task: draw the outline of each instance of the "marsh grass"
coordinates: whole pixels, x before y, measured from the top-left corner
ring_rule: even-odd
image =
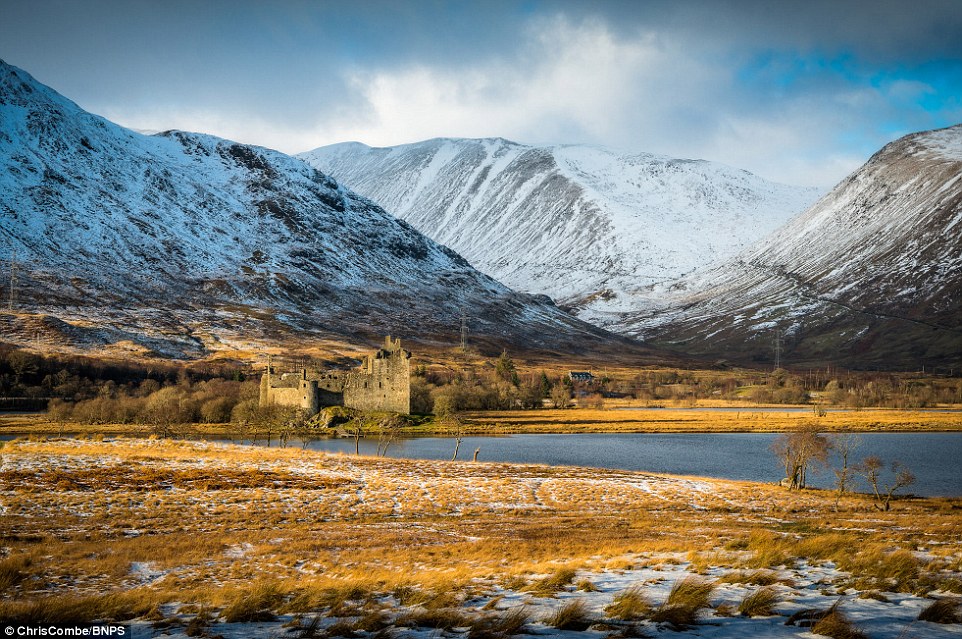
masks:
[[[935,601],[922,610],[918,617],[919,620],[942,624],[957,624],[962,623],[962,599],[954,598],[943,598]]]
[[[530,620],[530,615],[523,605],[510,608],[497,615],[489,614],[476,616],[471,623],[468,638],[473,639],[501,638],[508,637],[522,633]]]
[[[732,571],[718,578],[716,582],[723,583],[754,585],[766,586],[784,582],[775,571],[768,570],[756,570],[752,571]]]
[[[184,631],[187,637],[195,637],[205,635],[207,630],[213,620],[213,616],[207,608],[202,608],[190,619]]]
[[[647,618],[652,613],[652,606],[639,586],[632,586],[615,595],[611,604],[603,610],[608,617],[625,621],[635,621]]]
[[[868,591],[863,591],[858,594],[858,599],[866,599],[878,601],[883,603],[887,603],[891,600],[881,592],[877,590],[866,590]]]
[[[22,553],[5,558],[0,562],[0,593],[6,592],[27,578],[28,574],[28,570],[32,563],[32,559],[27,553]]]
[[[227,623],[271,621],[276,618],[274,611],[284,603],[285,595],[281,590],[279,584],[274,581],[266,581],[253,584],[248,588],[239,592],[221,612],[221,616]]]
[[[552,596],[559,592],[564,591],[573,581],[576,575],[576,570],[567,567],[559,569],[553,573],[533,583],[528,587],[528,591],[537,596]]]
[[[290,612],[299,613],[324,609],[329,616],[339,617],[351,615],[359,608],[372,599],[377,593],[376,584],[363,580],[354,580],[350,579],[339,583],[323,585],[317,583],[292,585],[291,589],[286,597],[282,597],[278,611],[282,613]]]
[[[937,588],[944,591],[962,595],[962,578],[943,578],[938,581]]]
[[[395,626],[414,628],[431,628],[450,631],[455,628],[468,627],[472,622],[472,616],[457,608],[416,608],[401,615],[395,621]]]
[[[392,595],[400,604],[426,610],[464,607],[464,600],[499,586],[551,596],[587,586],[577,571],[624,571],[646,567],[681,570],[687,556],[708,565],[742,566],[719,581],[763,585],[777,577],[769,566],[832,562],[861,587],[888,591],[896,586],[928,593],[957,578],[962,521],[961,500],[910,500],[889,513],[875,513],[868,502],[834,510],[832,497],[813,491],[797,494],[761,484],[675,478],[621,471],[495,464],[451,464],[443,462],[358,458],[287,449],[261,449],[196,442],[115,439],[14,442],[4,446],[4,469],[15,472],[0,483],[6,510],[0,524],[6,555],[0,562],[0,584],[5,584],[0,612],[35,617],[76,606],[101,619],[122,614],[102,592],[116,592],[140,618],[159,615],[158,606],[171,600],[214,609],[276,614],[320,613],[354,619],[371,613],[372,604]],[[908,551],[922,537],[937,551],[931,566]],[[260,608],[247,600],[261,584],[278,584]],[[827,512],[837,527],[871,532],[825,532]],[[181,487],[174,491],[161,480],[168,469]],[[113,478],[101,470],[128,465],[128,472]],[[58,473],[48,476],[30,469],[56,466]],[[127,484],[136,477],[150,481],[146,489]],[[685,606],[671,606],[673,616],[682,622]],[[760,509],[772,513],[777,522],[759,520]],[[9,483],[18,476],[35,483],[22,487]],[[133,563],[147,563],[148,570],[131,570]],[[77,490],[56,490],[62,480]],[[692,490],[691,481],[702,482],[703,490]],[[330,487],[324,478],[345,483]]]
[[[595,592],[599,591],[596,585],[591,581],[587,579],[581,579],[575,583],[576,590],[586,592]]]
[[[650,618],[653,622],[666,623],[677,628],[683,628],[696,624],[699,609],[708,607],[710,598],[715,588],[715,584],[697,576],[689,576],[675,583],[670,592],[666,601],[653,612]]]
[[[560,630],[564,630],[583,631],[592,625],[593,621],[589,614],[588,606],[584,599],[579,598],[569,600],[563,604],[551,614],[544,618],[543,622],[547,625]]]
[[[812,421],[810,412],[787,413],[752,413],[752,406],[745,406],[744,412],[678,411],[641,410],[617,411],[590,409],[562,410],[490,411],[469,412],[464,415],[465,431],[472,434],[530,432],[534,433],[593,432],[776,432],[800,430],[810,426]],[[824,432],[894,430],[940,430],[957,431],[961,427],[953,415],[896,410],[866,410],[857,412],[832,412],[818,419],[818,428]],[[413,430],[425,433],[424,427]]]
[[[47,596],[25,601],[8,601],[0,602],[0,618],[9,623],[35,624],[64,623],[84,623],[96,620],[115,621],[124,621],[148,615],[161,602],[157,600],[156,594],[148,591],[130,591],[90,596]]]
[[[738,613],[744,616],[752,617],[765,616],[770,616],[774,614],[774,606],[780,601],[777,592],[770,586],[765,586],[744,597],[737,609]]]
[[[830,637],[833,639],[868,639],[868,637],[860,630],[839,610],[837,606],[833,606],[828,613],[814,624],[810,630],[812,634],[820,635]]]

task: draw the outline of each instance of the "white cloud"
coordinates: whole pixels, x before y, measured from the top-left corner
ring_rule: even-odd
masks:
[[[865,160],[839,154],[831,141],[837,129],[819,125],[819,114],[809,102],[802,110],[789,104],[776,113],[746,103],[732,84],[732,71],[710,53],[684,41],[641,32],[632,38],[616,38],[603,22],[589,21],[577,24],[558,18],[539,22],[529,29],[527,44],[511,57],[492,58],[467,68],[420,64],[393,70],[355,71],[349,84],[364,97],[370,108],[349,117],[329,120],[305,135],[297,151],[346,140],[357,140],[375,146],[387,146],[436,137],[503,137],[529,143],[594,143],[630,150],[720,161],[782,182],[830,186]]]
[[[558,16],[531,21],[517,47],[455,63],[441,59],[392,65],[383,61],[346,69],[333,85],[341,88],[324,92],[314,117],[278,117],[246,110],[241,103],[225,111],[212,108],[187,110],[157,108],[137,112],[118,110],[104,114],[130,127],[153,129],[178,128],[200,131],[293,153],[352,139],[376,146],[387,146],[437,137],[503,137],[529,143],[594,143],[623,149],[723,162],[781,182],[829,187],[864,162],[877,140],[867,134],[866,123],[880,120],[898,103],[932,90],[920,82],[897,82],[883,88],[813,78],[805,89],[793,91],[773,83],[748,87],[738,84],[737,66],[745,61],[718,43],[668,31],[620,30],[617,34],[600,18],[577,22]],[[860,149],[852,146],[851,139],[865,139]]]

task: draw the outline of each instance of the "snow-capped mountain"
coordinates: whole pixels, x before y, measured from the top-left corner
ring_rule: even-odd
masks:
[[[472,338],[557,348],[611,340],[610,335],[576,320],[544,299],[516,293],[473,268],[454,251],[431,240],[302,161],[277,152],[199,134],[171,131],[146,137],[91,114],[16,68],[0,62],[0,240],[6,284],[9,261],[15,265],[17,311],[0,316],[2,340],[58,339],[78,345],[124,344],[172,355],[201,354],[223,342],[245,345],[311,336],[372,336],[389,333],[409,338],[458,340],[460,306],[467,310]]]
[[[423,142],[387,148],[372,148],[359,143],[336,144],[298,155],[310,163],[378,203],[436,241],[452,247],[482,271],[520,291],[545,294],[590,319],[606,311],[636,309],[635,292],[732,255],[773,230],[812,203],[819,196],[816,190],[771,183],[744,171],[704,161],[682,160],[646,154],[625,154],[598,147],[577,145],[534,147],[499,139],[435,139]]]
[[[695,353],[771,362],[777,333],[781,341],[784,363],[825,361],[886,368],[906,368],[962,364],[962,124],[947,129],[911,134],[887,145],[804,214],[729,262],[674,283],[660,310],[626,315],[619,326],[626,332]]]

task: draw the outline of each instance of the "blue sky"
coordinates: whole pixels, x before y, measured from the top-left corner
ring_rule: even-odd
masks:
[[[527,143],[593,143],[627,150],[720,161],[783,182],[831,187],[883,145],[905,133],[962,123],[962,3],[955,1],[873,2],[751,0],[575,2],[559,0],[452,2],[189,1],[0,0],[0,58],[20,67],[89,110],[133,128],[156,130],[175,128],[207,132],[292,153],[347,140],[382,146],[438,137],[503,137]]]

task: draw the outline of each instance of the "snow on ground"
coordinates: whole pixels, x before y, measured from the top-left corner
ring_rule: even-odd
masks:
[[[481,539],[470,526],[448,527],[447,521],[507,515],[538,521],[542,512],[605,516],[645,504],[652,510],[669,506],[674,514],[699,513],[679,530],[693,540],[713,533],[710,527],[732,513],[742,521],[757,520],[772,529],[795,524],[791,512],[773,505],[787,493],[755,484],[622,471],[487,463],[389,460],[285,449],[246,448],[211,442],[174,442],[152,439],[106,438],[102,440],[7,441],[0,456],[1,498],[8,515],[24,522],[56,521],[67,513],[77,519],[60,533],[97,529],[106,517],[116,516],[141,526],[122,530],[124,539],[144,534],[138,517],[174,512],[187,514],[177,526],[204,528],[207,516],[231,508],[262,518],[267,507],[356,527],[357,535],[371,535],[376,530],[396,530],[399,537],[448,538],[472,543]],[[738,561],[747,551],[718,548],[718,561],[676,552],[641,551],[615,556],[605,555],[547,594],[531,586],[550,574],[530,575],[516,584],[490,572],[480,572],[457,609],[469,618],[501,615],[521,607],[529,620],[520,635],[589,639],[614,636],[813,638],[809,630],[785,623],[791,615],[807,609],[826,610],[834,605],[871,639],[962,637],[962,625],[941,625],[917,620],[920,612],[938,597],[958,596],[947,592],[882,592],[869,599],[852,587],[852,576],[830,562],[798,560],[769,571],[778,600],[771,616],[751,618],[737,615],[738,603],[761,587],[732,577],[749,573]],[[170,580],[200,578],[221,587],[234,569],[259,571],[281,570],[280,575],[317,575],[326,570],[313,554],[294,555],[284,566],[271,559],[269,546],[284,547],[295,528],[277,528],[261,547],[242,541],[222,545],[203,565],[187,568],[134,560],[120,582],[127,587],[163,588]],[[624,623],[604,612],[618,594],[637,586],[653,608],[662,605],[675,585],[690,577],[716,583],[707,607],[698,612],[698,623],[682,630],[648,620]],[[298,616],[283,614],[270,622],[234,623],[212,620],[204,633],[229,639],[305,638],[314,613]],[[137,636],[185,636],[198,607],[164,604],[162,620],[134,620]],[[319,619],[319,630],[335,625],[339,632],[375,609],[392,621],[421,608],[402,604],[392,594],[373,594],[374,599],[356,606],[357,616]],[[584,601],[591,624],[585,631],[559,630],[545,623],[546,618],[575,599]],[[469,629],[414,629],[398,624],[389,635],[399,638],[469,637]],[[835,517],[837,530],[891,526],[892,522],[869,513]],[[75,592],[82,582],[70,577],[49,580],[46,593]],[[962,573],[950,547],[939,576],[958,581]],[[817,497],[801,495],[791,499],[793,509],[817,513]],[[935,566],[937,539],[917,549],[913,555]],[[196,487],[197,475],[218,478],[217,488]],[[104,588],[101,576],[92,576],[84,587]],[[388,636],[369,629],[341,636]],[[268,488],[244,482],[260,477]],[[58,481],[55,494],[43,482]],[[452,569],[459,567],[457,553],[450,560]]]
[[[854,590],[837,590],[831,583],[845,576],[831,568],[803,565],[796,569],[778,571],[777,576],[783,581],[773,586],[779,597],[772,616],[748,617],[734,613],[741,599],[760,588],[754,585],[719,583],[710,600],[712,608],[701,610],[696,625],[682,629],[649,621],[623,622],[607,618],[605,611],[617,595],[630,588],[640,587],[653,606],[662,605],[674,585],[689,577],[700,577],[686,563],[657,562],[658,557],[637,557],[640,563],[654,563],[651,567],[614,571],[578,572],[575,583],[588,579],[598,590],[593,592],[577,591],[573,586],[552,596],[537,596],[530,593],[493,586],[482,596],[470,599],[463,604],[462,611],[470,615],[501,614],[522,608],[531,619],[517,636],[586,639],[617,636],[703,637],[721,639],[756,638],[760,639],[815,638],[809,629],[786,622],[792,615],[807,610],[823,611],[835,606],[859,630],[872,639],[936,639],[962,636],[962,625],[918,621],[919,613],[933,600],[902,593],[879,593],[886,601],[859,597]],[[215,623],[210,631],[227,639],[274,639],[287,636],[298,637],[301,629],[309,625],[314,616],[281,615],[275,621],[255,623]],[[558,630],[543,621],[572,600],[583,600],[592,623],[586,630]],[[397,638],[426,639],[470,636],[467,627],[444,630],[433,629],[395,628],[390,635]],[[417,608],[398,605],[388,596],[383,602],[396,616]],[[168,627],[162,633],[174,639],[185,636],[185,628]],[[322,629],[352,618],[322,619],[317,624]],[[148,622],[136,622],[135,631],[157,633]],[[707,578],[724,577],[728,571],[715,569]],[[357,632],[358,637],[375,633]]]

